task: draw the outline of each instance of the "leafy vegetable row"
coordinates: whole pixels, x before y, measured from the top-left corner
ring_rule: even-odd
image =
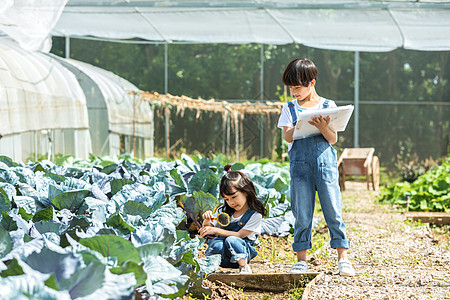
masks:
[[[201,284],[203,275],[217,269],[221,257],[215,256],[199,259],[198,253],[204,242],[203,238],[195,237],[185,229],[186,223],[199,224],[201,215],[205,210],[214,208],[219,202],[218,184],[223,171],[222,166],[219,162],[202,158],[193,159],[183,154],[180,160],[169,162],[155,160],[140,164],[129,160],[111,161],[94,158],[89,161],[80,161],[58,165],[48,161],[27,164],[17,163],[6,157],[0,157],[0,286],[0,298],[18,298],[23,297],[57,299],[88,299],[130,297],[139,286],[147,293],[159,297],[174,298],[189,293],[200,295],[210,293]],[[292,231],[293,219],[286,196],[289,192],[287,167],[269,163],[256,163],[246,165],[236,164],[232,167],[246,172],[255,183],[260,198],[269,210],[269,218],[263,221],[263,232],[267,234],[286,235]]]
[[[425,211],[450,212],[450,156],[443,160],[441,165],[431,170],[420,176],[413,183],[403,182],[392,185],[384,189],[380,197],[380,201],[406,206],[409,196],[409,209],[415,211]]]

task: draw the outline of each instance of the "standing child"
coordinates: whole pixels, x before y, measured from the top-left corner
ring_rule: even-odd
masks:
[[[337,249],[338,259],[338,267],[341,276],[354,276],[355,272],[347,256],[347,251],[350,245],[346,235],[345,225],[342,218],[342,200],[338,180],[337,156],[335,150],[331,145],[337,142],[337,133],[328,128],[329,118],[324,119],[321,115],[315,116],[308,122],[318,128],[321,134],[310,136],[297,140],[293,140],[294,129],[298,115],[307,110],[319,110],[325,108],[337,107],[334,102],[320,97],[316,92],[315,88],[318,72],[313,62],[305,58],[296,59],[289,63],[284,72],[282,79],[283,83],[290,88],[292,94],[296,99],[284,105],[278,123],[278,127],[283,129],[284,138],[289,144],[291,209],[295,217],[293,250],[297,253],[297,260],[290,272],[295,273],[307,272],[306,253],[311,247],[312,222],[313,218],[316,191],[317,191],[324,216],[329,229],[331,239],[330,243],[331,247]]]
[[[252,272],[248,264],[257,254],[256,250],[253,246],[261,231],[261,225],[262,219],[266,214],[266,210],[262,202],[257,199],[256,190],[251,180],[243,173],[239,171],[231,171],[231,165],[229,164],[223,168],[226,172],[221,179],[220,188],[220,194],[225,200],[223,205],[218,208],[214,214],[210,211],[204,212],[202,228],[198,231],[201,237],[208,235],[217,235],[217,237],[209,241],[209,246],[206,252],[206,256],[217,254],[221,254],[222,258],[220,266],[227,268],[239,268],[240,274],[251,274]],[[214,219],[220,212],[225,212],[231,217],[230,224],[226,226],[221,226]]]

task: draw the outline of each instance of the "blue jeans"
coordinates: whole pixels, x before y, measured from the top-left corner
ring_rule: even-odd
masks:
[[[222,260],[220,266],[227,268],[238,268],[239,266],[237,262],[240,259],[247,259],[247,264],[252,259],[257,256],[256,249],[251,245],[251,241],[247,239],[243,239],[238,237],[232,236],[224,238],[216,238],[209,241],[209,246],[205,254],[207,256],[217,254],[221,254]]]
[[[338,180],[337,156],[336,151],[325,139],[322,135],[319,135],[296,140],[289,152],[291,183],[290,182],[291,204],[291,208],[295,217],[293,250],[296,252],[312,248],[311,241],[312,222],[314,211],[316,190],[317,191],[322,209],[330,234],[331,241],[329,245],[333,248],[349,248],[350,243],[346,236],[345,225],[342,218],[342,200]]]

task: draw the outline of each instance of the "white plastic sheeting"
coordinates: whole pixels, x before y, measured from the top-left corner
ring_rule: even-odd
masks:
[[[86,82],[88,80],[79,74],[76,76],[82,85],[87,97],[87,103],[89,114],[89,121],[91,133],[91,137],[97,139],[92,141],[94,153],[98,155],[111,154],[120,154],[120,136],[139,137],[143,143],[129,141],[130,147],[124,146],[128,152],[132,152],[137,156],[137,152],[140,152],[142,157],[149,157],[153,155],[153,139],[154,135],[153,118],[153,113],[148,103],[143,101],[138,95],[134,96],[132,92],[138,92],[139,90],[135,85],[109,71],[93,66],[89,64],[71,59],[63,59],[63,61],[71,65],[89,77],[95,86]],[[109,144],[109,151],[105,152],[105,145]],[[92,94],[94,88],[99,91]]]
[[[282,0],[276,1],[263,0],[255,1],[133,1],[119,0],[112,2],[89,0],[69,0],[61,16],[52,33],[61,36],[93,36],[105,38],[123,39],[140,38],[153,41],[170,42],[221,43],[258,43],[279,44],[298,43],[317,48],[353,51],[388,51],[401,47],[408,49],[435,51],[450,49],[450,1],[423,1],[416,3],[401,0],[395,1],[312,1],[307,0],[291,1]]]
[[[25,51],[15,43],[4,39],[0,39],[0,134],[4,137],[0,138],[0,151],[4,154],[12,156],[16,159],[22,160],[34,153],[40,152],[41,144],[45,144],[44,148],[54,153],[56,145],[64,147],[61,143],[72,141],[73,149],[72,153],[81,158],[87,158],[91,149],[88,128],[88,117],[85,96],[74,75],[53,59],[41,53]],[[61,134],[65,130],[71,133],[56,142],[55,138],[55,130]],[[38,141],[38,136],[29,135],[30,131],[48,136]],[[45,139],[50,142],[45,143]]]
[[[47,38],[50,33],[59,36],[92,36],[104,38],[124,39],[139,38],[152,41],[169,42],[222,43],[254,43],[277,44],[298,43],[317,48],[353,51],[388,51],[401,47],[408,49],[436,51],[450,50],[450,0],[424,0],[415,2],[404,0],[384,1],[356,0],[256,0],[192,1],[168,0],[162,1],[140,0],[135,1],[123,0],[108,1],[100,0],[1,0],[0,5],[0,33],[7,34],[18,42],[24,49],[40,49],[48,52],[50,45]]]
[[[108,109],[109,127],[109,131],[115,133],[125,135],[135,135],[140,137],[149,138],[153,137],[152,126],[152,112],[148,103],[141,100],[139,95],[134,96],[130,93],[140,91],[135,85],[111,72],[94,66],[89,64],[71,59],[65,59],[69,62],[91,77],[98,86],[106,103]]]
[[[0,39],[0,86],[1,90],[0,105],[0,114],[2,118],[0,125],[0,134],[5,135],[23,132],[32,130],[72,128],[77,129],[88,129],[88,122],[85,97],[74,75],[54,60],[40,53],[26,51],[17,46],[12,42]]]
[[[0,38],[0,154],[9,156],[16,160],[24,160],[38,154],[72,154],[79,158],[87,158],[92,151],[95,155],[120,154],[121,149],[144,158],[153,156],[153,114],[148,103],[142,101],[140,96],[134,96],[129,92],[139,92],[138,88],[126,80],[110,72],[88,64],[70,59],[65,59],[36,52],[28,52],[12,41]],[[83,78],[79,73],[85,74]],[[91,142],[91,137],[96,140]]]
[[[19,43],[22,48],[29,50],[42,50],[48,52],[51,47],[51,42],[49,36],[50,32],[59,18],[65,5],[68,0],[0,0],[0,31],[8,35]]]

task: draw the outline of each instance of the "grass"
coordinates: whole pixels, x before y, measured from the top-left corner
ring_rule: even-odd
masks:
[[[296,256],[292,249],[293,237],[292,233],[286,237],[260,236],[259,240],[260,246],[257,250],[258,250],[259,258],[264,261],[269,261],[273,263],[292,263],[296,262]]]
[[[437,246],[446,250],[450,250],[450,225],[438,226],[433,225],[429,227],[432,230],[434,237],[437,242],[436,241],[436,246]]]
[[[287,292],[287,299],[292,300],[297,299],[301,299],[304,291],[304,286],[308,283],[302,283],[301,286],[296,286],[296,282],[294,282],[294,284],[291,289],[290,288]]]
[[[260,246],[257,250],[259,259],[273,263],[295,263],[297,260],[296,255],[292,249],[292,243],[294,242],[294,238],[292,234],[285,237],[277,237],[264,235],[259,237]],[[312,239],[312,248],[308,250],[307,255],[315,255],[319,259],[328,259],[329,255],[327,249],[329,237],[328,233],[324,234],[318,232],[323,231],[326,227],[324,220],[321,220],[318,226],[313,230]]]

